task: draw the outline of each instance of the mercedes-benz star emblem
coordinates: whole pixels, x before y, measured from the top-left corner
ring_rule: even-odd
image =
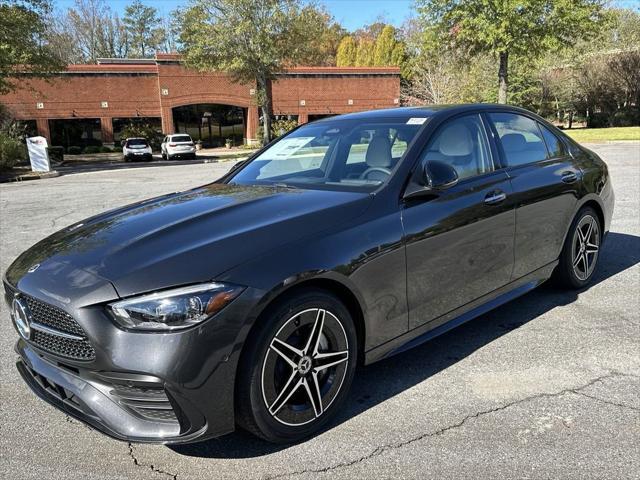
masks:
[[[13,301],[12,306],[12,317],[15,325],[19,333],[25,340],[29,340],[31,331],[29,317],[28,308],[24,302],[20,297],[16,297]]]

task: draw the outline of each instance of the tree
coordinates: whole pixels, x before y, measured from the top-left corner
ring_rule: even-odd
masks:
[[[346,35],[341,41],[338,47],[336,59],[336,65],[339,67],[352,66],[356,66],[357,54],[357,44],[352,35]]]
[[[442,35],[448,36],[459,45],[466,47],[472,51],[489,53],[499,58],[498,79],[498,103],[507,103],[509,57],[518,55],[537,56],[587,36],[601,21],[603,17],[605,0],[510,0],[498,1],[476,0],[418,0],[418,8],[421,19],[427,25],[436,26]]]
[[[228,72],[236,82],[249,83],[255,82],[257,89],[257,100],[262,112],[265,142],[271,139],[272,104],[271,83],[285,68],[299,63],[301,59],[308,57],[312,42],[313,29],[307,28],[308,9],[316,8],[311,5],[303,6],[299,0],[193,0],[182,19],[180,39],[186,64],[191,67],[202,71],[217,70]]]
[[[64,68],[64,64],[60,58],[49,45],[46,39],[47,29],[45,19],[51,10],[50,3],[45,0],[4,0],[0,5],[0,94],[5,94],[18,88],[20,82],[19,78],[25,74],[32,76],[46,77],[50,73],[59,71]]]
[[[394,27],[390,25],[386,25],[382,30],[376,39],[375,43],[374,60],[374,65],[379,66],[388,66],[392,64],[393,52],[398,42],[396,40]]]
[[[337,50],[341,41],[346,34],[345,29],[327,12],[323,9],[311,6],[302,10],[302,15],[299,21],[305,25],[310,43],[306,49],[306,54],[300,57],[299,61],[307,65],[336,65]]]
[[[66,63],[78,63],[95,62],[98,58],[111,57],[120,58],[129,56],[129,35],[123,23],[117,14],[113,14],[104,0],[76,0],[74,7],[67,10],[65,15],[51,23],[49,34],[49,40],[65,57]]]
[[[358,42],[357,47],[356,62],[355,66],[361,66],[365,67],[374,65],[375,47],[374,41],[368,38],[361,38]]]
[[[161,21],[155,8],[145,5],[139,0],[134,0],[131,4],[126,7],[123,22],[129,35],[132,54],[139,57],[144,58],[152,56],[159,47],[164,41],[164,30],[161,25]]]

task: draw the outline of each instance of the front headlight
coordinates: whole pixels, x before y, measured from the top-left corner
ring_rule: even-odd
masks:
[[[158,292],[116,302],[109,305],[110,312],[115,320],[125,328],[140,330],[175,330],[187,328],[200,323],[219,312],[238,296],[245,289],[239,286],[213,282],[205,284],[197,285]]]

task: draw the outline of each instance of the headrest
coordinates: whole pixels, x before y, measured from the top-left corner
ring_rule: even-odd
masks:
[[[527,147],[527,143],[526,139],[523,134],[515,133],[505,134],[505,135],[501,137],[501,142],[503,147],[505,151],[514,152],[524,151]]]
[[[365,160],[368,167],[378,167],[389,168],[392,162],[390,140],[385,136],[375,136],[369,144],[366,153]]]
[[[450,156],[463,156],[470,155],[473,150],[473,144],[471,135],[468,128],[462,124],[458,123],[447,127],[446,127],[439,136],[439,150],[443,155]]]

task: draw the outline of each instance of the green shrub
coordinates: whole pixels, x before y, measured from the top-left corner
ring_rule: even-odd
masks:
[[[97,146],[90,145],[90,146],[85,147],[82,152],[85,154],[93,154],[100,153],[101,149],[101,147]]]
[[[110,153],[114,150],[113,149],[107,146],[104,146],[100,147],[100,152],[103,153]]]
[[[590,128],[604,128],[610,126],[610,114],[603,112],[598,113],[594,113],[588,118],[587,127]]]
[[[47,148],[48,156],[51,163],[62,163],[64,160],[64,147],[60,146],[52,146]]]
[[[628,108],[617,111],[611,118],[610,122],[612,127],[627,127],[640,125],[640,108]]]
[[[72,155],[79,155],[81,152],[82,154],[82,148],[79,146],[71,146],[67,148],[67,154]]]
[[[0,133],[0,170],[4,170],[12,168],[18,162],[27,159],[27,150],[25,145],[20,141],[4,133]]]

